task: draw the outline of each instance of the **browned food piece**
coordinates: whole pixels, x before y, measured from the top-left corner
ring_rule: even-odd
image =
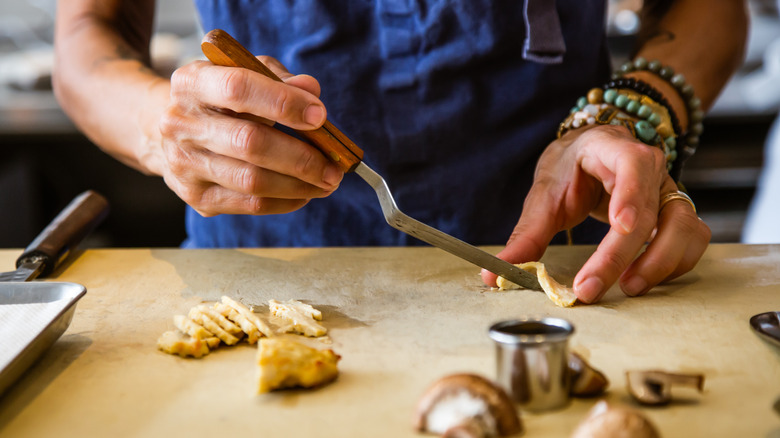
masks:
[[[176,330],[177,331],[167,331],[163,333],[157,341],[157,345],[160,350],[166,353],[185,357],[189,356],[199,358],[209,353],[209,347],[210,339],[215,339],[218,345],[219,339],[213,338],[201,339],[193,337]]]
[[[417,404],[414,420],[414,427],[420,432],[429,432],[448,437],[465,437],[506,436],[521,432],[523,427],[515,406],[504,390],[486,378],[473,374],[454,374],[442,378],[432,384],[425,392]]]
[[[628,391],[639,403],[650,405],[659,405],[669,403],[672,399],[671,390],[673,386],[682,386],[695,388],[700,392],[703,390],[704,378],[703,374],[686,374],[672,373],[656,370],[648,370],[644,371],[630,371],[626,372]]]
[[[341,358],[331,350],[318,350],[284,337],[273,337],[271,338],[263,338],[258,342],[257,369],[257,393],[264,393],[279,389],[298,387],[310,388],[322,385],[335,379],[338,375],[337,361]]]
[[[577,353],[569,352],[568,365],[571,381],[570,395],[578,397],[592,397],[603,393],[609,385],[609,381],[604,374],[594,368]]]
[[[563,307],[571,307],[576,303],[577,298],[572,289],[555,281],[548,273],[543,263],[539,262],[528,262],[514,265],[521,269],[536,274],[540,285],[550,300],[551,300],[557,305]],[[500,290],[517,289],[521,287],[503,277],[498,276],[496,283]]]
[[[659,433],[653,424],[639,412],[628,408],[611,406],[602,400],[593,407],[586,418],[574,431],[570,438],[660,438]]]

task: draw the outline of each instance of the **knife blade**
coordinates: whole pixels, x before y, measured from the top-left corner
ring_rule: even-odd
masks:
[[[363,162],[364,153],[355,143],[327,120],[320,129],[306,131],[295,130],[321,151],[345,172],[355,172],[375,190],[384,216],[390,226],[501,276],[527,289],[542,290],[536,276],[467,243],[410,217],[399,210],[385,181],[382,177]],[[202,51],[211,62],[217,65],[244,68],[257,72],[282,83],[282,80],[225,31],[220,29],[215,29],[206,34],[201,45]]]

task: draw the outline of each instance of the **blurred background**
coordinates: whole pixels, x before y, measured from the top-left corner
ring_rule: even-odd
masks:
[[[113,211],[85,245],[120,247],[177,247],[184,239],[184,204],[166,187],[161,178],[145,176],[121,164],[102,152],[81,135],[60,109],[51,91],[52,41],[55,0],[3,0],[0,6],[0,157],[0,248],[20,248],[26,246],[73,197],[87,189],[98,190],[110,200]],[[697,205],[700,215],[713,230],[713,242],[738,242],[765,163],[765,144],[780,107],[780,21],[777,0],[750,0],[751,26],[749,45],[744,64],[707,116],[700,147],[683,172],[683,181]],[[156,31],[152,51],[155,69],[166,72],[200,55],[199,46],[202,33],[191,0],[160,0],[158,4]],[[642,0],[610,0],[608,17],[610,41],[616,64],[626,59],[639,23],[637,13]]]

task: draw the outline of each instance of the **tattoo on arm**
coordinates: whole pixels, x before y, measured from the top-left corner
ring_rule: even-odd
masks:
[[[673,42],[676,38],[676,34],[670,31],[662,29],[656,29],[652,32],[648,32],[647,34],[640,33],[637,38],[637,42],[633,56],[635,56],[637,51],[642,47],[648,45],[659,45]]]
[[[142,61],[140,54],[128,46],[124,44],[118,44],[115,48],[115,53],[117,58],[124,60],[135,60]]]
[[[661,43],[674,41],[676,39],[676,35],[672,32],[667,30],[660,29],[646,36],[646,43],[651,41],[656,40]]]

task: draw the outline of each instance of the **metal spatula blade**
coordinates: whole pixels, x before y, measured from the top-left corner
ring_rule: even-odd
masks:
[[[365,180],[375,190],[386,221],[391,226],[418,239],[437,247],[505,278],[527,289],[541,290],[537,277],[513,265],[467,243],[419,221],[405,214],[399,210],[385,180],[368,166],[361,162],[355,167],[355,172]]]
[[[384,179],[369,167],[363,163],[363,151],[345,135],[327,120],[320,129],[308,131],[296,131],[326,155],[345,172],[355,172],[367,182],[376,192],[385,218],[392,227],[428,243],[503,277],[523,287],[530,289],[541,290],[536,276],[520,269],[513,265],[441,231],[413,219],[399,210]],[[206,34],[201,45],[202,51],[213,64],[224,66],[246,68],[281,82],[281,79],[256,58],[225,31],[217,29]]]

